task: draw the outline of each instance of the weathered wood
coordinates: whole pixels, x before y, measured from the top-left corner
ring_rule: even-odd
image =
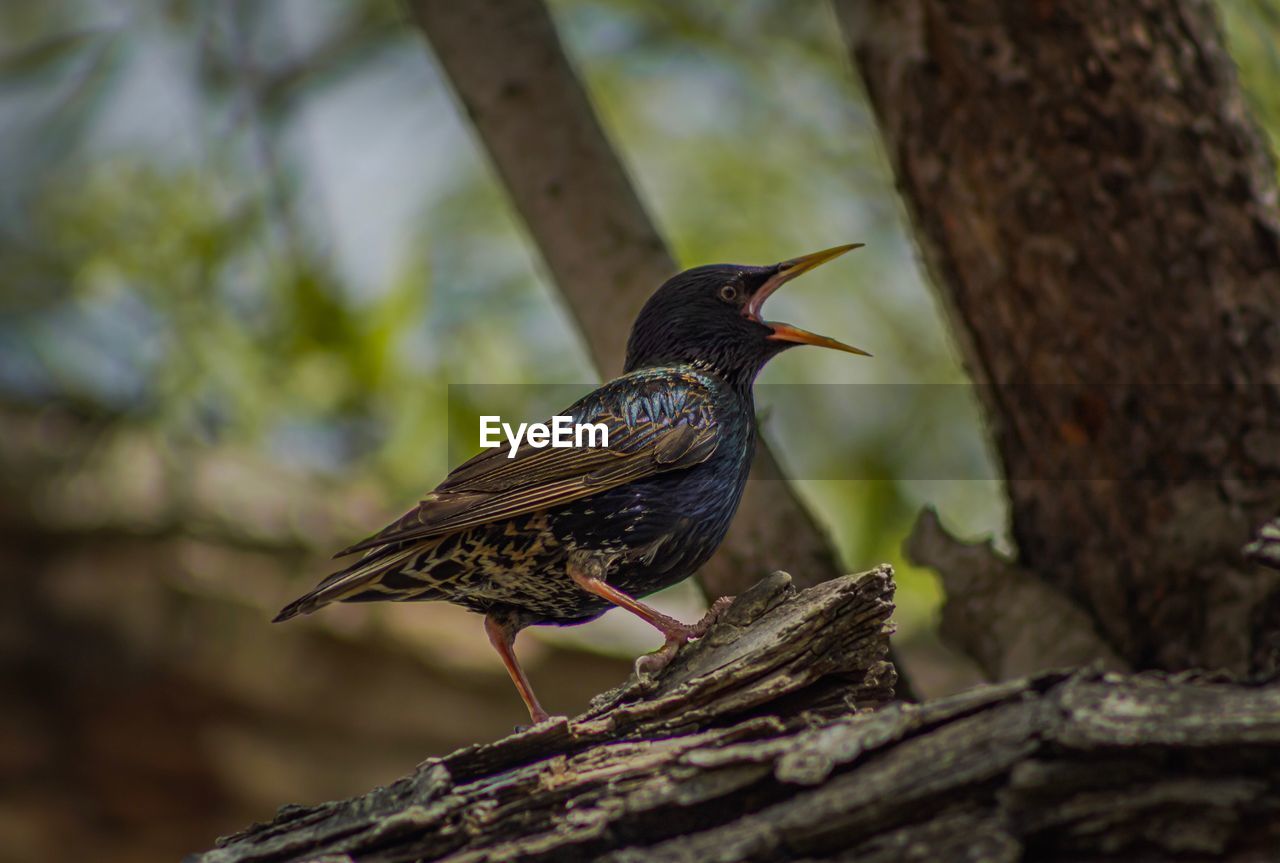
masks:
[[[598,369],[607,377],[620,373],[631,323],[651,293],[679,269],[634,189],[562,47],[542,0],[412,0],[408,5],[432,49],[576,321]],[[738,594],[773,569],[793,569],[804,586],[841,574],[830,542],[789,486],[767,446],[761,442],[745,496],[721,550],[697,575],[709,597]],[[760,250],[779,259],[805,250]],[[828,246],[849,239],[833,237]]]
[[[1263,607],[1280,605],[1280,576],[1244,561],[1240,550],[1257,526],[1280,510],[1280,463],[1274,430],[1280,426],[1280,237],[1275,166],[1247,112],[1209,0],[1054,0],[836,0],[836,9],[877,117],[904,202],[985,409],[1006,479],[1018,567],[1082,608],[1111,650],[1134,668],[1280,668]],[[1041,627],[1039,617],[1026,617],[1025,628]]]
[[[687,646],[668,669],[652,680],[633,680],[600,698],[580,718],[557,718],[502,740],[424,762],[411,776],[359,798],[311,807],[285,806],[270,824],[255,825],[187,863],[534,860],[630,863],[754,860],[966,861],[1186,859],[1264,860],[1280,846],[1280,685],[1097,672],[1049,673],[918,705],[889,703],[894,670],[884,660],[892,591],[891,572],[885,567],[796,593],[779,573],[742,596],[705,639]]]

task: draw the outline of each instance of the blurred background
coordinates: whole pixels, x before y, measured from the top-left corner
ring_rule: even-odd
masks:
[[[125,861],[173,859],[286,803],[347,796],[405,773],[423,758],[507,733],[525,714],[475,617],[447,606],[344,606],[273,628],[272,613],[325,574],[329,552],[382,526],[471,452],[480,412],[520,416],[519,394],[546,385],[589,386],[597,379],[580,338],[420,35],[391,0],[236,2],[54,0],[0,4],[0,572],[6,593],[0,617],[0,859]],[[798,350],[769,366],[760,393],[763,425],[783,466],[854,572],[886,560],[899,569],[898,647],[921,695],[945,694],[977,681],[975,670],[936,641],[933,623],[940,596],[932,575],[903,562],[898,547],[920,507],[931,504],[956,534],[1005,542],[1003,500],[973,399],[949,387],[966,381],[916,259],[877,134],[825,4],[551,0],[555,22],[618,151],[681,264],[765,263],[853,240],[866,247],[771,301],[771,314],[871,349],[874,361]],[[623,680],[636,653],[657,646],[643,626],[616,614],[578,629],[527,631],[519,648],[550,710],[579,713],[590,696]],[[1244,89],[1274,142],[1280,134],[1280,0],[1220,0]],[[692,619],[702,601],[691,583],[657,598],[671,612]],[[952,454],[945,477],[927,459],[938,446]],[[821,384],[823,397],[806,400],[794,384]],[[869,385],[893,385],[893,399],[871,399]]]

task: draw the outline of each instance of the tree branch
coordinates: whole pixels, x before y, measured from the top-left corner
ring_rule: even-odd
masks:
[[[430,858],[459,850],[470,840],[453,828],[476,816],[505,822],[480,843],[492,847],[529,841],[524,816],[507,821],[499,813],[515,778],[521,796],[541,787],[548,795],[534,806],[544,810],[537,818],[551,818],[569,796],[598,794],[618,781],[643,787],[649,771],[677,763],[681,753],[712,749],[738,741],[766,738],[829,718],[888,703],[893,698],[894,668],[886,660],[893,592],[892,569],[883,566],[862,575],[841,577],[797,593],[787,574],[775,573],[739,597],[705,636],[682,649],[673,662],[654,678],[636,678],[596,698],[587,712],[573,719],[558,718],[491,744],[477,745],[423,764],[413,776],[359,799],[312,808],[286,807],[271,825],[254,827],[197,859],[210,863],[233,861],[311,859],[328,854],[345,854],[365,860],[401,859],[411,832],[414,855]],[[604,827],[598,818],[570,830],[571,835]],[[523,849],[561,844],[544,836]],[[731,774],[713,768],[718,783]],[[806,765],[798,759],[792,769],[802,772]]]
[[[1096,672],[1055,673],[979,689],[923,705],[887,704],[892,692],[893,668],[884,662],[893,582],[884,567],[796,593],[785,575],[777,573],[737,600],[726,617],[652,682],[634,679],[601,697],[580,718],[555,720],[498,741],[427,761],[402,780],[358,798],[310,807],[286,806],[270,824],[255,825],[187,863],[322,861],[333,863],[427,860],[617,861],[950,860],[1122,859],[1217,855],[1222,860],[1263,860],[1280,839],[1280,686],[1154,675],[1126,676]]]
[[[630,325],[652,291],[677,271],[676,264],[629,180],[561,46],[552,21],[541,0],[411,0],[409,8],[432,47],[470,121],[573,314],[598,368],[607,375],[620,372]],[[804,586],[835,577],[840,572],[829,542],[784,479],[766,445],[760,445],[748,488],[723,547],[698,575],[708,596],[731,595],[744,591],[762,575],[776,569],[793,569]]]

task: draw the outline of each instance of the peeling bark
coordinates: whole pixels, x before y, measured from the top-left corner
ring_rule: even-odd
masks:
[[[1280,462],[1274,429],[1280,426],[1280,236],[1275,168],[1247,114],[1210,5],[1206,0],[1007,2],[1003,0],[838,0],[835,6],[880,125],[916,233],[973,377],[978,383],[1009,489],[1018,568],[1084,611],[1113,653],[1134,668],[1224,667],[1239,671],[1280,667],[1275,631],[1258,609],[1280,604],[1280,577],[1246,561],[1240,550],[1256,528],[1280,510]]]
[[[651,293],[678,269],[638,196],[563,51],[551,19],[541,0],[414,0],[408,6],[428,41],[576,321],[598,369],[607,377],[620,372],[630,325]],[[793,567],[808,585],[840,575],[831,544],[788,485],[766,445],[761,442],[744,499],[723,546],[698,575],[706,593],[711,597],[740,593],[770,570]]]
[[[693,643],[654,681],[633,680],[600,698],[580,718],[557,718],[499,741],[427,761],[404,779],[354,799],[310,807],[284,806],[272,823],[253,826],[187,863],[541,860],[549,861],[872,860],[968,861],[1185,859],[1264,860],[1280,844],[1280,684],[1248,685],[1215,679],[1092,672],[1052,673],[979,689],[923,705],[887,704],[894,671],[885,661],[892,582],[887,566],[796,593],[785,575],[776,574],[742,596],[705,639]]]

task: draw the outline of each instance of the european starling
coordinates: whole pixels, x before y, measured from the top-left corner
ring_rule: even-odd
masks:
[[[705,631],[704,624],[685,625],[637,600],[692,576],[718,547],[738,506],[755,449],[753,381],[769,359],[793,345],[810,344],[866,355],[864,351],[786,324],[762,320],[761,305],[779,286],[861,244],[841,246],[768,266],[710,265],[684,271],[663,284],[645,304],[631,330],[624,373],[563,411],[577,423],[605,423],[608,447],[534,448],[525,441],[512,455],[504,448],[487,450],[461,465],[409,512],[375,535],[340,552],[337,557],[362,552],[362,557],[280,611],[278,622],[334,602],[445,600],[485,615],[485,628],[536,724],[546,718],[514,654],[513,643],[518,630],[531,625],[576,625],[596,618],[617,605],[657,627],[666,639],[658,661],[669,659],[679,645]]]

